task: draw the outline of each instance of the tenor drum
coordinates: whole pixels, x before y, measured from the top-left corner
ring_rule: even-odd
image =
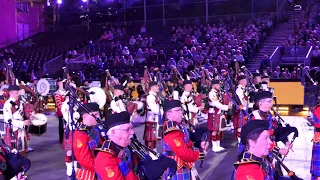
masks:
[[[50,78],[43,78],[45,79],[40,79],[37,84],[36,87],[37,92],[41,95],[44,96],[50,95],[54,93],[57,89],[57,85],[55,81],[56,80],[54,80]]]

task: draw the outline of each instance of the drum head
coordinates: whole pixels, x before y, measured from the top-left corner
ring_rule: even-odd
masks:
[[[99,108],[105,107],[104,106],[106,102],[106,95],[103,89],[102,89],[98,87],[93,87],[88,90],[89,94],[90,101],[93,102],[97,103],[99,106]]]
[[[48,80],[46,79],[40,79],[37,84],[36,87],[37,92],[41,95],[44,96],[48,95],[48,94],[50,90],[50,84]]]
[[[32,121],[32,125],[36,126],[40,126],[45,124],[47,123],[47,119],[46,115],[45,115],[41,113],[38,113],[33,115],[34,117],[34,119]]]

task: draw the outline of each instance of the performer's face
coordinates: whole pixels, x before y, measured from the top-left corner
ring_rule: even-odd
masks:
[[[170,110],[166,113],[167,119],[170,120],[180,123],[181,123],[181,122],[183,118],[183,111],[181,107],[178,107],[174,108]]]
[[[261,82],[261,78],[262,77],[258,76],[254,78],[254,83],[258,84],[259,83]]]
[[[184,90],[187,92],[191,92],[193,88],[193,85],[191,84],[188,84],[184,85]]]
[[[261,110],[265,112],[266,112],[270,111],[273,106],[273,100],[270,98],[266,98],[268,99],[263,99],[260,101],[259,102],[259,110]]]
[[[212,85],[214,89],[219,90],[220,90],[221,86],[220,88],[220,84],[214,84]]]
[[[92,112],[92,115],[91,115],[87,113],[83,114],[83,123],[89,126],[94,126],[98,123],[97,122],[95,118],[96,117],[98,118],[100,118],[100,116],[99,112],[95,111],[97,112]],[[94,116],[95,116],[94,118],[93,116]]]
[[[128,147],[128,146],[131,142],[131,138],[132,138],[134,133],[133,126],[129,123],[125,124],[124,124],[117,126],[112,130],[111,131],[111,140],[117,144],[118,145],[122,147]]]
[[[239,81],[239,84],[243,85],[241,86],[246,86],[247,84],[247,80],[245,79],[243,79]]]
[[[270,146],[272,142],[270,139],[270,134],[268,130],[264,130],[259,136],[258,139],[255,140],[249,139],[249,151],[258,157],[264,157],[268,155],[269,154]]]
[[[18,98],[19,96],[19,91],[15,91],[17,90],[13,91],[9,91],[9,96],[12,98]]]

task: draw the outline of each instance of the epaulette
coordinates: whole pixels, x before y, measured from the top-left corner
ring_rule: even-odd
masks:
[[[262,164],[258,161],[252,159],[244,158],[242,159],[239,161],[238,161],[235,163],[233,164],[236,166],[243,164],[247,164],[254,163],[259,165]]]
[[[169,122],[168,120],[164,128],[164,134],[166,134],[173,131],[181,131],[179,127],[176,125],[175,124],[173,121],[169,120]]]
[[[115,152],[110,148],[111,146],[112,141],[110,140],[105,140],[101,147],[94,149],[97,151],[101,151],[111,154],[115,156]]]

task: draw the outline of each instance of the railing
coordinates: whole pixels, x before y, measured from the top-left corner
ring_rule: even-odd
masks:
[[[297,64],[309,65],[310,63],[311,54],[312,50],[312,47],[296,47],[298,48],[292,47],[277,47],[270,57],[271,58],[269,58],[272,65],[271,69],[273,70],[279,65],[299,65]]]
[[[64,63],[62,57],[62,55],[61,55],[57,57],[45,63],[44,62],[43,69],[44,73],[46,73],[50,74],[54,73],[57,69],[62,67]]]
[[[311,54],[313,47],[312,45],[309,49],[309,50],[305,58],[304,64],[304,68],[306,66],[310,66],[311,64],[311,60],[310,62],[311,58]]]

